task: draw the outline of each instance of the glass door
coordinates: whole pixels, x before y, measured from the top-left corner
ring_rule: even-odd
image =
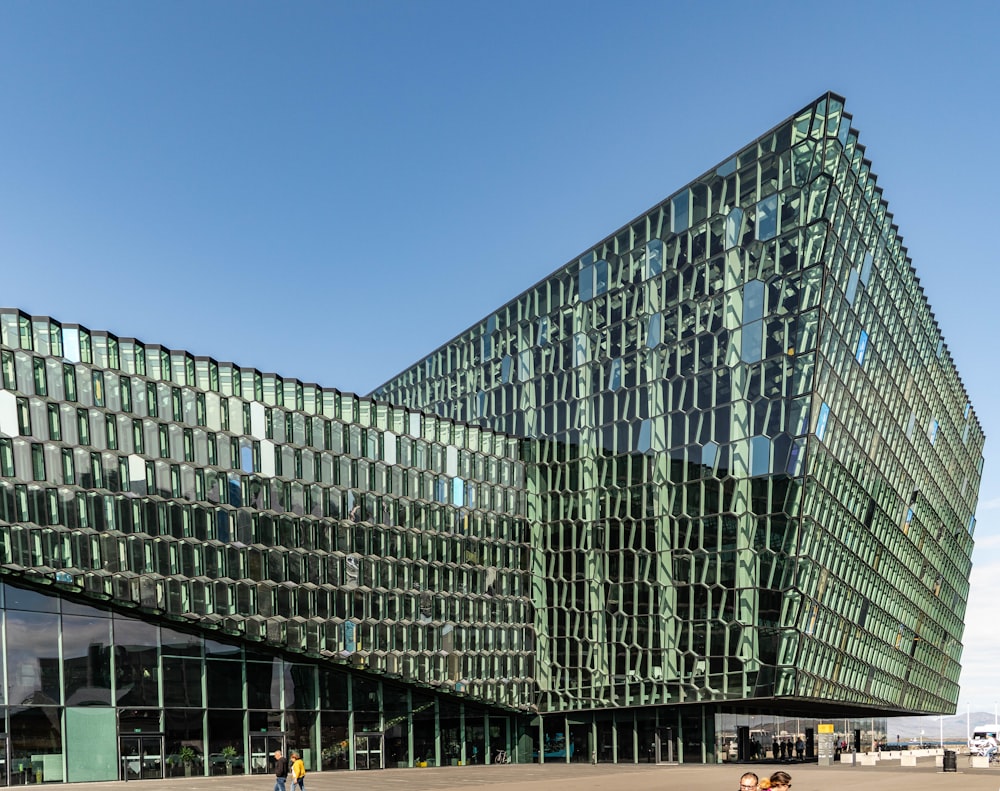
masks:
[[[250,733],[250,751],[249,774],[273,774],[275,765],[274,752],[280,750],[287,757],[285,733],[281,732],[269,732],[265,733]]]
[[[5,733],[0,733],[0,786],[7,786],[10,784],[9,771],[9,736]]]
[[[163,751],[164,741],[162,735],[120,736],[121,779],[125,780],[152,779],[160,779],[164,778],[163,769]]]
[[[383,769],[383,733],[355,733],[355,751],[356,769]]]

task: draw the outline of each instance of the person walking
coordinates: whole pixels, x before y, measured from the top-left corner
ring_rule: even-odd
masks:
[[[303,760],[297,752],[291,753],[291,772],[293,780],[292,785],[292,789],[298,789],[298,791],[305,791],[304,780],[306,773]]]
[[[758,775],[752,772],[747,772],[740,776],[739,785],[739,791],[758,791],[758,786],[759,780]]]
[[[770,776],[769,781],[769,786],[772,791],[787,791],[792,787],[791,777],[787,772],[781,771],[777,771]]]
[[[287,759],[283,755],[281,750],[274,751],[275,767],[275,782],[274,791],[285,791],[285,786],[289,768]]]

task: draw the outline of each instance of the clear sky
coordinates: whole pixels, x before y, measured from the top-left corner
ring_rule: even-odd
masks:
[[[364,394],[829,89],[843,94],[987,435],[987,463],[981,496],[959,711],[993,710],[1000,693],[997,580],[1000,575],[1000,492],[991,450],[1000,433],[995,313],[1000,302],[993,165],[997,153],[1000,4],[993,2],[600,2],[549,0],[387,2],[62,2],[6,0],[0,4],[0,304]]]

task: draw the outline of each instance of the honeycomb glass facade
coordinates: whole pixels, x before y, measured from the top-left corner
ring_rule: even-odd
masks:
[[[497,761],[723,760],[746,756],[751,716],[774,741],[803,736],[810,755],[815,722],[836,718],[845,736],[885,715],[954,711],[984,437],[841,99],[827,94],[364,398],[10,309],[0,310],[0,570],[2,574],[5,783],[268,771],[268,751],[300,748],[311,770]]]
[[[658,705],[684,733],[683,713],[729,711],[881,714],[954,711],[983,444],[980,428],[841,98],[828,93],[375,391],[373,396],[528,438],[528,482],[538,640],[537,683],[543,712]]]

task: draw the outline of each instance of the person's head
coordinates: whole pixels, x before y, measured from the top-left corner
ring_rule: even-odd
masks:
[[[293,761],[297,760],[301,757],[300,756],[297,752],[293,752],[290,757]]]
[[[787,772],[781,771],[777,771],[770,776],[770,785],[771,789],[780,789],[780,791],[786,791],[792,787],[791,777]]]
[[[759,779],[755,773],[751,772],[745,772],[740,778],[739,787],[740,791],[757,791]]]
[[[279,760],[282,756],[282,751],[277,749],[274,753],[274,758]]]

